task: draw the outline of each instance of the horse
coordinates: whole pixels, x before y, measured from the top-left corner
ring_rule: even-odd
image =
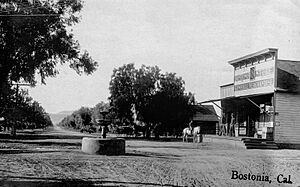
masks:
[[[196,126],[198,127],[194,127],[191,131],[191,128],[188,128],[188,127],[183,130],[183,143],[186,139],[186,142],[188,142],[188,136],[193,136],[193,143],[198,142],[198,143],[202,141],[200,140],[196,141],[197,139],[198,134],[200,137],[201,138],[202,138],[202,134],[200,133],[201,131],[199,130],[201,130],[200,126]]]
[[[193,128],[193,133],[192,131],[193,135],[193,143],[197,142],[198,143],[202,142],[202,137],[201,130],[200,126],[196,126],[198,127]],[[198,135],[200,139],[197,140],[197,139]]]
[[[184,142],[186,138],[186,142],[188,142],[188,136],[191,136],[192,134],[192,130],[191,129],[187,127],[188,128],[183,129],[183,142]]]

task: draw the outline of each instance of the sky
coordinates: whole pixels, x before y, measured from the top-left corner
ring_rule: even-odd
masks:
[[[72,27],[75,38],[79,41],[82,50],[87,50],[90,54],[99,64],[97,71],[88,76],[84,75],[80,76],[66,64],[58,67],[60,74],[53,78],[48,78],[45,85],[40,84],[29,90],[30,95],[42,105],[48,113],[56,113],[62,111],[79,109],[81,106],[92,107],[101,101],[107,102],[109,95],[109,83],[114,68],[118,68],[124,64],[134,63],[137,68],[144,64],[148,66],[156,65],[164,72],[174,72],[185,81],[186,92],[193,92],[198,102],[220,98],[220,85],[233,82],[233,68],[227,63],[229,61],[266,48],[277,48],[279,59],[300,60],[300,1],[292,0],[203,0],[85,0],[83,9],[80,14],[81,22]]]

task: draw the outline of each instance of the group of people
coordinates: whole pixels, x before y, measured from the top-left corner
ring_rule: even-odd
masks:
[[[227,124],[222,124],[221,122],[220,126],[219,136],[220,134],[220,136],[223,135],[235,136],[235,127],[236,121],[233,113],[231,113],[231,118],[230,123],[228,128],[227,126]],[[227,130],[228,129],[228,132]]]

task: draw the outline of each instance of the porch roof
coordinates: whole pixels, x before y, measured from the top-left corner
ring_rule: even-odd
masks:
[[[194,116],[193,115],[193,120],[196,121],[207,121],[218,122],[219,120],[217,116],[216,112],[213,106],[214,105],[197,105],[195,106],[196,112]]]

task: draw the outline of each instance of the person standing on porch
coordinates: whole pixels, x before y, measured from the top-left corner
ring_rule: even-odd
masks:
[[[233,124],[235,124],[235,120],[234,115],[235,114],[231,113],[231,119],[229,127],[229,136],[234,136],[235,133],[234,132],[235,128],[234,130],[235,125]]]

